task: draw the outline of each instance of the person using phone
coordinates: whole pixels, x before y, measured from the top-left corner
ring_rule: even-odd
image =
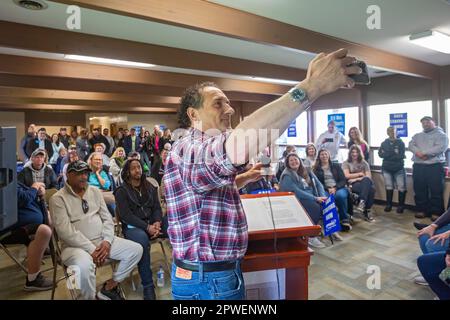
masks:
[[[347,56],[347,50],[341,49],[329,54],[321,53],[310,62],[306,78],[279,98],[258,109],[241,122],[232,130],[232,117],[234,110],[226,94],[214,83],[203,82],[187,88],[180,101],[178,116],[180,129],[173,133],[175,137],[183,136],[174,143],[170,152],[163,179],[164,183],[169,225],[168,232],[173,251],[173,261],[171,277],[173,299],[230,299],[239,300],[245,298],[245,284],[241,269],[241,262],[248,247],[248,227],[238,190],[255,178],[245,171],[251,158],[255,157],[278,138],[279,134],[272,134],[276,130],[280,134],[320,96],[333,92],[342,87],[353,87],[355,82],[348,76],[362,72],[358,66],[348,66],[355,62],[355,58]],[[221,285],[211,286],[213,282]],[[259,173],[255,171],[256,178]]]
[[[339,148],[342,144],[345,146],[347,142],[344,135],[336,129],[336,123],[332,120],[328,122],[328,130],[321,134],[316,141],[316,149],[319,150],[323,148],[327,149],[330,153],[332,163],[333,162],[338,162],[338,156]]]
[[[124,183],[114,191],[118,211],[117,213],[122,224],[124,237],[129,240],[139,243],[143,248],[143,254],[138,264],[138,268],[143,288],[143,296],[144,300],[156,300],[152,275],[150,249],[151,245],[150,241],[159,237],[167,235],[167,218],[162,216],[161,208],[156,188],[149,182],[146,179],[141,162],[137,159],[132,159],[126,161],[122,170],[122,179]]]

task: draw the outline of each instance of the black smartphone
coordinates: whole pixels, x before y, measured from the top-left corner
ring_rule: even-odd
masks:
[[[360,74],[350,75],[349,77],[353,79],[355,82],[355,84],[364,85],[368,85],[372,82],[368,73],[368,69],[366,63],[363,61],[357,60],[356,63],[355,63],[349,66],[355,65],[359,66],[362,70],[362,73]]]

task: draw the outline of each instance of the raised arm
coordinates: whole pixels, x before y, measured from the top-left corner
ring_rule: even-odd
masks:
[[[293,101],[289,93],[284,94],[283,96],[259,109],[239,124],[226,141],[226,152],[234,165],[238,165],[246,163],[251,155],[255,155],[262,151],[268,145],[272,144],[287,128],[292,121],[308,108],[311,103],[322,95],[333,92],[342,87],[354,87],[354,81],[347,75],[360,73],[361,69],[355,66],[346,67],[356,60],[352,57],[347,57],[347,50],[341,49],[327,55],[322,53],[317,56],[311,61],[309,65],[306,79],[300,82],[296,87],[304,91],[308,98],[309,102],[300,103]],[[242,137],[242,133],[251,130],[258,130],[260,129],[267,129],[267,136],[265,141],[262,141],[259,132],[256,133],[258,143],[254,143],[248,139]],[[272,135],[271,130],[278,130],[278,135]]]

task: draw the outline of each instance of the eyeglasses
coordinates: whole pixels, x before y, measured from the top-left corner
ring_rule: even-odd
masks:
[[[84,199],[82,199],[82,209],[85,214],[89,211],[89,209],[88,202]]]

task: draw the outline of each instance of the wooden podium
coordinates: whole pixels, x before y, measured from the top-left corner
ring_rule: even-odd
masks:
[[[308,300],[308,269],[313,251],[308,248],[308,237],[320,235],[321,227],[312,224],[311,226],[293,228],[277,229],[249,232],[249,239],[247,252],[242,262],[242,271],[247,272],[286,268],[286,300]],[[277,192],[272,194],[242,195],[241,199],[285,196],[294,194],[290,192]],[[275,252],[274,242],[276,236],[277,243],[277,249]]]

